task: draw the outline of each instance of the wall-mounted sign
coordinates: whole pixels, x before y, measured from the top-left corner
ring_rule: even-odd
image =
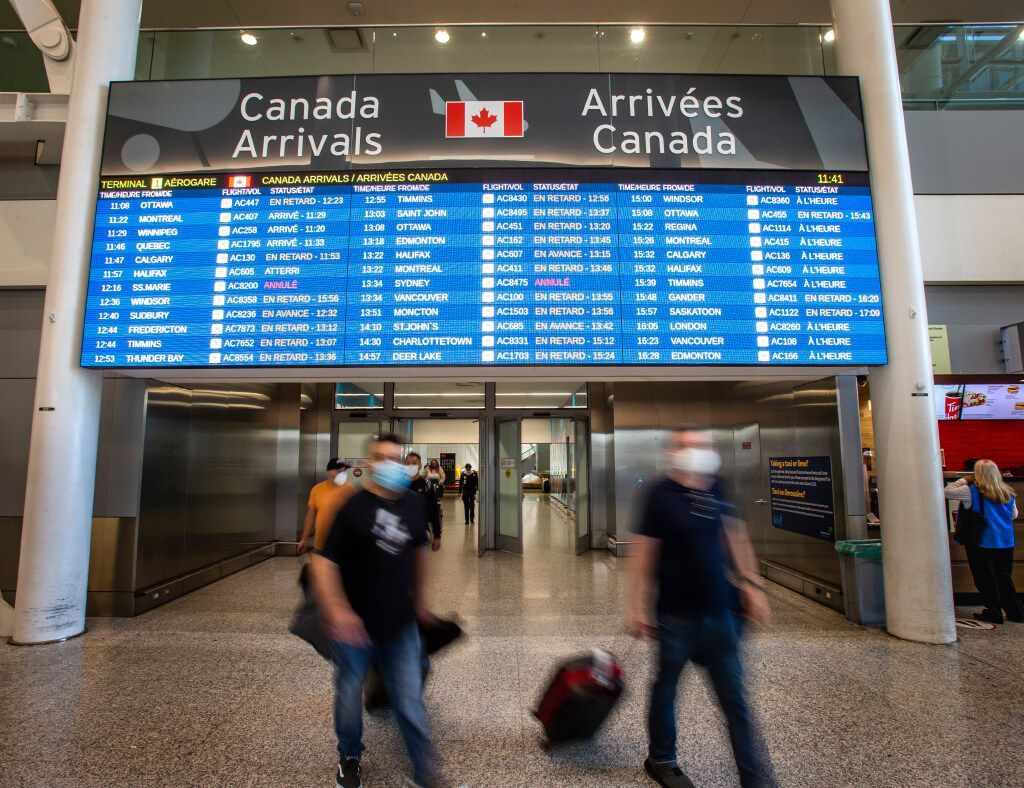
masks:
[[[830,456],[809,456],[805,457],[769,457],[769,473],[771,496],[771,520],[773,527],[824,540],[835,541],[835,519],[833,483]]]
[[[935,413],[937,420],[1024,420],[1024,384],[1012,383],[961,383],[959,384],[935,384],[933,388]]]
[[[1024,395],[1021,383],[1002,384],[968,384],[964,385],[963,404],[961,414],[961,420],[1024,420]]]
[[[500,458],[500,467],[504,469],[514,469],[517,464],[516,458]]]
[[[942,324],[929,324],[928,329],[932,362],[933,374],[947,374],[952,373],[947,326]]]
[[[840,77],[601,74],[474,74],[335,76],[127,83],[111,85],[81,358],[83,367],[120,369],[286,367],[668,365],[839,366],[886,363],[877,254],[857,79]]]
[[[656,74],[471,74],[346,75],[112,83],[101,169],[104,176],[133,177],[152,174],[238,172],[266,169],[324,171],[378,168],[499,166],[510,159],[534,167],[595,166],[843,171],[866,171],[867,165],[858,79],[847,77]]]

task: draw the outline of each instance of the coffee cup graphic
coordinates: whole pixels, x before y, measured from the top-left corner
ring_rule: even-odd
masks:
[[[962,390],[948,391],[945,395],[945,418],[948,420],[959,420],[962,408],[963,398],[964,394]]]

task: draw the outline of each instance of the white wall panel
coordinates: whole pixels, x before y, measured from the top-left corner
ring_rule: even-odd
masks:
[[[915,198],[925,280],[929,284],[988,284],[1014,282],[1024,282],[1024,246],[1022,242],[1022,218],[1024,214],[1024,195],[917,195]]]
[[[417,444],[477,444],[479,440],[479,429],[478,422],[473,419],[413,419],[411,441]]]
[[[46,288],[46,276],[50,266],[50,251],[53,235],[53,217],[56,210],[56,202],[51,200],[12,200],[0,202],[0,288]]]
[[[55,200],[20,200],[6,201],[0,200],[0,287],[40,287],[46,285],[51,250],[55,208]]]

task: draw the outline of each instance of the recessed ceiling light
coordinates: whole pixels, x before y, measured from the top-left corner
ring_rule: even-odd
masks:
[[[445,29],[441,29],[436,32],[434,37],[436,41],[441,44],[447,44],[450,40],[450,35]]]
[[[631,29],[629,34],[631,42],[635,44],[642,43],[646,37],[646,33],[643,27],[637,27]]]
[[[240,37],[242,42],[247,45],[251,46],[255,46],[258,42],[256,36],[248,32],[243,31]]]
[[[481,38],[486,38],[487,36],[487,35],[486,31],[482,32],[481,33]]]
[[[821,40],[826,43],[830,43],[835,42],[836,34],[834,29],[830,28],[821,36]]]

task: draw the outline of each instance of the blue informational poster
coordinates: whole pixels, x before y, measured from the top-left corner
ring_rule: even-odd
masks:
[[[771,498],[771,522],[775,528],[829,541],[835,541],[835,519],[833,483],[830,456],[810,456],[806,457],[769,457],[769,466]]]

